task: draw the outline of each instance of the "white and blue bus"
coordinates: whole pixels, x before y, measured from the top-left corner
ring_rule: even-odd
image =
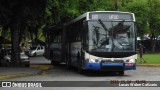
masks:
[[[78,68],[78,71],[86,70],[105,71],[114,71],[119,72],[120,76],[124,74],[124,70],[135,70],[136,68],[136,63],[137,55],[136,50],[136,35],[135,22],[135,18],[134,14],[129,12],[111,11],[95,11],[91,12],[87,12],[71,21],[63,25],[59,26],[48,27],[47,32],[48,30],[47,37],[47,42],[48,51],[48,57],[52,62],[53,64],[56,63],[66,62],[66,66],[73,66]]]

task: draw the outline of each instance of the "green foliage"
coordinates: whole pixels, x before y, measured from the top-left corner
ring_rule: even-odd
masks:
[[[40,40],[45,42],[45,39],[43,31],[44,32],[45,25],[42,25],[39,29],[39,31],[37,35],[38,39],[40,39]]]
[[[64,3],[64,7],[60,9],[63,9],[63,12],[61,14],[61,19],[62,23],[67,22],[72,19],[80,15],[79,9],[78,8],[78,4],[79,4],[78,0],[66,0]]]
[[[112,11],[114,9],[113,2],[110,0],[93,0],[92,4],[90,4],[89,9],[91,11]]]
[[[135,13],[136,19],[136,23],[138,27],[138,33],[139,35],[143,35],[145,33],[155,33],[156,35],[160,34],[160,0],[1,0],[0,3],[0,13],[1,11],[0,18],[0,25],[3,27],[9,27],[11,24],[12,18],[10,17],[14,17],[15,13],[16,12],[20,12],[21,24],[22,24],[21,28],[22,32],[28,31],[31,33],[37,34],[40,39],[39,34],[41,37],[40,33],[42,33],[42,29],[44,30],[45,27],[57,24],[59,24],[67,22],[76,17],[86,12],[91,11],[116,11],[114,10],[131,12]],[[19,7],[17,11],[13,8],[15,7]]]
[[[114,10],[123,11],[132,12],[135,14],[136,18],[136,22],[138,30],[138,35],[142,35],[145,33],[152,33],[152,32],[156,34],[160,33],[160,6],[160,0],[65,0],[64,4],[64,8],[60,8],[60,12],[61,10],[65,13],[61,13],[60,18],[60,22],[63,22],[62,23],[74,18],[86,12],[91,11],[116,11]],[[69,19],[66,19],[67,18]]]
[[[149,15],[148,19],[149,17],[148,23],[149,21],[150,29],[151,33],[157,34],[156,33],[160,34],[159,27],[160,29],[159,24],[160,26],[160,6],[159,8],[160,4],[160,0],[148,0],[148,6],[150,7],[149,10],[148,15]]]
[[[126,6],[124,11],[133,12],[134,13],[136,18],[136,22],[139,27],[138,26],[138,30],[140,34],[149,33],[148,29],[149,31],[148,26],[148,21],[147,23],[148,19],[148,13],[149,7],[147,5],[147,1],[145,0],[133,0],[133,2],[128,3],[127,6]]]
[[[142,36],[146,33],[148,33],[152,36],[151,37],[152,40],[160,34],[160,0],[73,0],[64,0],[67,1],[63,4],[67,7],[63,8],[61,8],[60,11],[63,10],[65,10],[63,14],[62,12],[60,19],[61,18],[60,22],[63,23],[86,12],[91,11],[122,11],[131,12],[135,14],[136,18],[136,24],[138,32],[138,36]],[[152,47],[154,47],[154,43],[151,44],[153,44]],[[153,49],[152,51],[154,51]]]
[[[45,24],[46,23],[49,25],[51,25],[59,22],[60,20],[60,14],[59,16],[60,12],[59,14],[60,8],[60,1],[56,0],[47,0],[45,11],[45,17],[44,15],[45,20]]]

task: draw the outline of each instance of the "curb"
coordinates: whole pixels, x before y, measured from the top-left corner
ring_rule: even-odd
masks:
[[[160,67],[160,64],[137,64],[137,66],[148,67]]]
[[[52,66],[54,65],[42,65],[38,64],[34,64],[30,66],[30,68],[34,68],[39,69],[43,71],[49,70],[54,67]]]
[[[39,69],[41,70],[36,73],[35,72],[33,73],[22,73],[16,74],[4,75],[0,75],[0,80],[10,79],[22,77],[32,76],[39,75],[47,75],[48,74],[48,70],[49,70],[54,67],[50,65],[31,65],[30,68],[34,68]]]
[[[0,76],[0,80],[11,79],[20,77],[24,77],[31,76],[38,75],[38,73],[21,73],[19,74],[6,75],[2,75]]]

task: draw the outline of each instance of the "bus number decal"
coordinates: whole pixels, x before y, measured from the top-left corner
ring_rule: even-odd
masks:
[[[109,19],[119,19],[119,16],[117,15],[109,15]]]

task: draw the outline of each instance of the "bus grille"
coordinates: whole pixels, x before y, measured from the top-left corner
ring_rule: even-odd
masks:
[[[113,60],[115,61],[107,60],[102,60],[101,63],[124,63],[124,61],[122,60]]]
[[[101,68],[102,70],[111,71],[122,71],[123,69],[123,67],[119,66],[102,66]]]

